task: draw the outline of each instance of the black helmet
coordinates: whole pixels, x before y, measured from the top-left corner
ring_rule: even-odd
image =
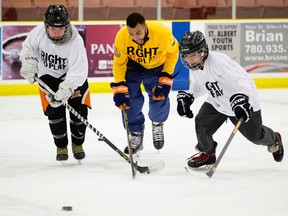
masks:
[[[57,27],[63,27],[67,26],[70,22],[69,19],[69,15],[66,9],[63,5],[50,5],[47,10],[44,16],[44,22],[46,26]]]
[[[191,32],[187,31],[183,36],[180,43],[179,48],[180,53],[182,62],[185,66],[192,70],[197,70],[203,67],[205,61],[208,55],[208,46],[206,42],[205,38],[201,31],[197,31]],[[201,53],[201,60],[199,63],[195,64],[190,64],[184,59],[185,55],[193,53],[196,52]]]

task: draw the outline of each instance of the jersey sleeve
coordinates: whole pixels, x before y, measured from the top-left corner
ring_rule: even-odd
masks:
[[[22,44],[22,48],[20,52],[20,60],[22,55],[28,53],[33,53],[38,59],[39,57],[39,53],[38,55],[39,48],[39,44],[42,37],[43,39],[43,35],[41,33],[41,29],[44,29],[44,26],[41,24],[32,29],[30,33],[28,34],[26,38]]]
[[[176,64],[178,60],[179,54],[178,42],[174,36],[173,35],[171,31],[167,31],[167,39],[166,48],[167,46],[166,55],[166,59],[164,65],[163,71],[168,73],[171,74],[175,71],[174,70]]]
[[[66,79],[73,87],[75,89],[78,87],[83,85],[88,76],[88,61],[86,51],[83,40],[82,39],[80,35],[78,35],[71,45],[70,51],[68,57],[69,58],[68,65],[68,69],[66,77]],[[74,51],[77,50],[77,52]]]
[[[114,48],[113,68],[113,74],[115,82],[117,82],[126,81],[125,77],[126,75],[127,65],[126,65],[128,61],[128,56],[126,52],[125,46],[126,46],[124,35],[122,32],[123,32],[123,29],[121,29],[117,34],[115,39]]]
[[[231,96],[236,93],[242,93],[246,95],[250,98],[253,92],[251,86],[252,86],[249,78],[244,68],[243,68],[237,63],[229,57],[225,55],[222,55],[222,57],[219,61],[223,59],[223,61],[218,65],[219,69],[218,72],[220,77],[220,70],[222,73],[222,75],[225,80],[226,78],[227,83],[230,83],[231,89],[230,87],[231,92],[228,92]]]

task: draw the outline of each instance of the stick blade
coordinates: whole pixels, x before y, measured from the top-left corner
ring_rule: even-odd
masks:
[[[206,171],[206,175],[210,178],[212,177],[216,169],[217,168],[213,166],[207,173]]]
[[[159,161],[157,162],[152,164],[148,166],[138,166],[137,164],[137,169],[140,173],[145,174],[152,174],[158,172],[164,168],[165,166],[165,165],[164,161]]]

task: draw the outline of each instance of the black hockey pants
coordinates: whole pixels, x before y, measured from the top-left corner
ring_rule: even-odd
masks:
[[[66,147],[68,144],[67,126],[66,113],[66,109],[63,105],[56,108],[52,108],[49,104],[44,110],[44,114],[48,117],[50,130],[52,134],[54,141],[55,145],[60,148]],[[67,102],[72,107],[83,117],[87,120],[88,112],[87,106],[91,107],[90,106],[90,96],[86,101],[84,97],[87,97],[87,92],[89,92],[87,79],[83,85],[77,88]],[[69,113],[71,140],[73,144],[80,145],[84,143],[86,130],[86,125],[79,120],[76,116],[70,112]],[[42,80],[55,92],[57,91],[59,84],[63,81],[47,75],[41,77],[41,81]],[[43,97],[41,97],[42,103],[43,104]],[[85,105],[85,101],[87,102],[89,100]]]
[[[232,123],[236,125],[238,121],[235,117],[230,117],[223,114],[219,112],[209,103],[205,102],[200,109],[195,119],[195,124],[196,134],[198,142],[198,149],[204,152],[209,152],[213,150],[214,146],[214,142],[213,135],[228,118],[229,118]],[[254,112],[252,118],[246,123],[242,123],[239,129],[239,132],[250,141],[255,144],[267,146],[275,143],[275,135],[274,131],[270,128],[263,125],[262,122],[261,110]]]

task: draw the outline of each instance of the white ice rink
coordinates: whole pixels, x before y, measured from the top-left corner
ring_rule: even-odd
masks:
[[[287,110],[288,104],[288,89],[259,90],[262,107],[263,120],[264,124],[281,133],[286,153],[281,163],[276,163],[265,147],[254,145],[237,133],[219,165],[215,173],[211,179],[204,179],[193,176],[185,171],[186,159],[195,153],[194,147],[196,140],[194,129],[194,120],[179,117],[176,110],[176,92],[171,92],[171,107],[170,116],[164,127],[166,145],[159,155],[153,147],[151,133],[151,123],[147,116],[147,103],[145,104],[146,126],[144,141],[144,148],[139,165],[146,165],[162,159],[165,163],[165,168],[160,172],[149,175],[137,173],[136,180],[132,179],[130,165],[104,142],[98,141],[98,136],[87,128],[87,135],[85,145],[86,157],[80,166],[73,157],[69,143],[70,158],[64,166],[55,160],[56,151],[49,128],[47,119],[42,113],[39,96],[7,97],[0,97],[0,216],[7,216],[131,216],[207,216],[288,216],[288,150],[287,146],[288,138],[287,128],[288,120]],[[121,150],[126,146],[127,142],[126,132],[122,127],[120,112],[113,104],[111,94],[92,94],[93,109],[89,112],[89,122]],[[218,156],[232,131],[233,126],[229,121],[215,134],[214,138],[218,143],[217,154]],[[203,101],[203,97],[196,100],[192,106],[195,114]],[[62,206],[73,206],[73,211],[69,212],[62,211]]]

